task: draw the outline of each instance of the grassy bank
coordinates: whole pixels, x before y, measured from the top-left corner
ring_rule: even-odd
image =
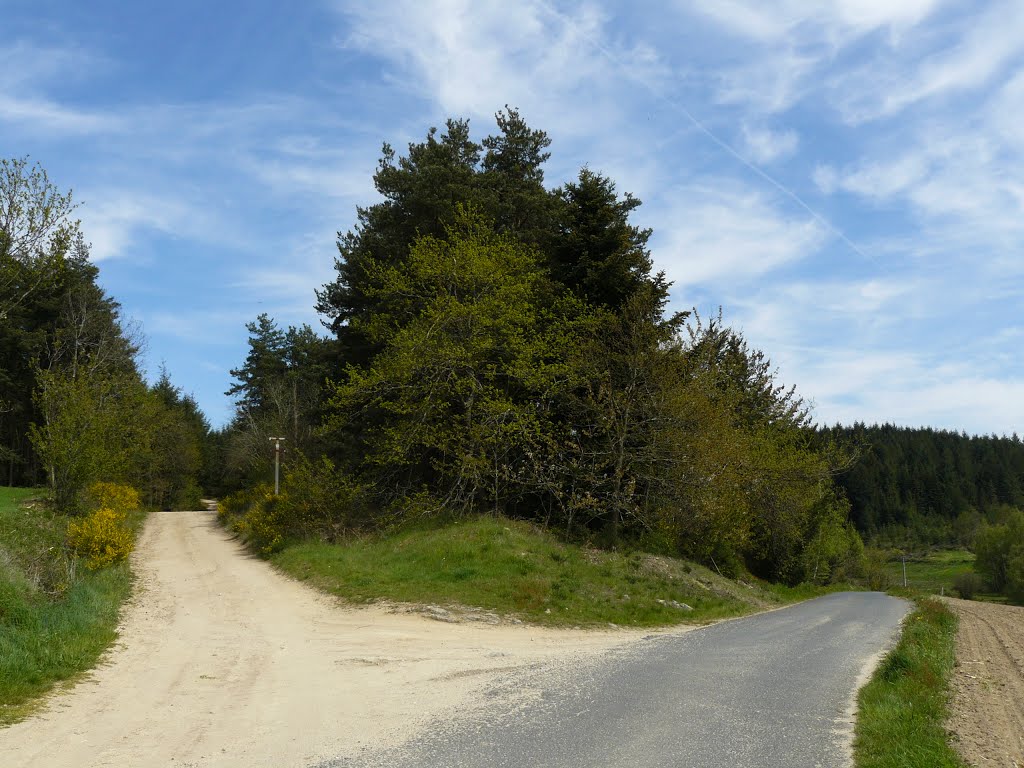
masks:
[[[949,745],[944,725],[947,713],[948,687],[955,660],[956,616],[941,602],[932,598],[922,598],[906,620],[900,641],[882,662],[872,679],[860,692],[855,741],[855,764],[859,768],[964,768],[964,764]]]
[[[92,573],[65,554],[64,544],[68,519],[42,505],[37,490],[0,488],[0,726],[16,721],[31,711],[39,697],[59,682],[69,680],[94,666],[100,655],[114,640],[119,608],[131,589],[131,578],[127,562]]]
[[[686,622],[705,622],[780,605],[822,592],[813,588],[788,591],[725,579],[703,567],[675,559],[639,553],[626,554],[593,550],[567,544],[532,525],[504,519],[477,518],[441,527],[408,531],[336,545],[317,543],[294,544],[271,558],[286,573],[355,603],[383,600],[451,606],[470,606],[540,624],[570,626],[613,624],[628,626],[655,626]]]

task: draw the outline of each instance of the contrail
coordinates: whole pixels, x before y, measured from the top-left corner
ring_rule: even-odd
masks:
[[[855,253],[865,259],[877,264],[877,259],[863,250],[830,221],[812,207],[798,194],[746,157],[728,142],[721,138],[679,101],[665,94],[661,89],[645,79],[631,74],[618,55],[578,24],[575,20],[559,11],[546,0],[537,0],[537,5],[551,16],[573,29],[580,37],[585,39],[620,71],[642,86],[660,101],[681,114],[698,130],[720,148],[752,172],[799,206]]]

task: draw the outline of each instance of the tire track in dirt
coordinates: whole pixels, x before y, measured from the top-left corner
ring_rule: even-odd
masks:
[[[978,768],[1024,768],[1024,608],[1019,607],[951,599],[949,603],[961,620],[957,640],[957,667],[954,675],[948,728],[954,736],[957,749],[969,764]]]

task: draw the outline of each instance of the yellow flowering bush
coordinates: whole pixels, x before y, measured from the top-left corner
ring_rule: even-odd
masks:
[[[142,504],[138,491],[134,488],[127,485],[107,482],[97,482],[90,485],[85,491],[84,500],[86,509],[93,510],[107,509],[123,515],[141,508]]]
[[[234,522],[233,529],[246,540],[262,555],[268,556],[280,550],[284,546],[282,510],[282,497],[274,497],[268,493],[261,499],[256,499],[250,508]]]
[[[134,546],[133,535],[125,520],[125,513],[106,507],[102,507],[83,518],[70,521],[67,528],[68,544],[73,552],[86,560],[87,567],[94,570],[108,566],[126,558]]]

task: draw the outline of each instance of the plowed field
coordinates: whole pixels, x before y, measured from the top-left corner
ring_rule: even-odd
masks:
[[[1024,608],[987,603],[949,599],[950,604],[960,617],[957,656],[949,729],[954,735],[957,748],[971,766],[989,768],[1024,768]]]

